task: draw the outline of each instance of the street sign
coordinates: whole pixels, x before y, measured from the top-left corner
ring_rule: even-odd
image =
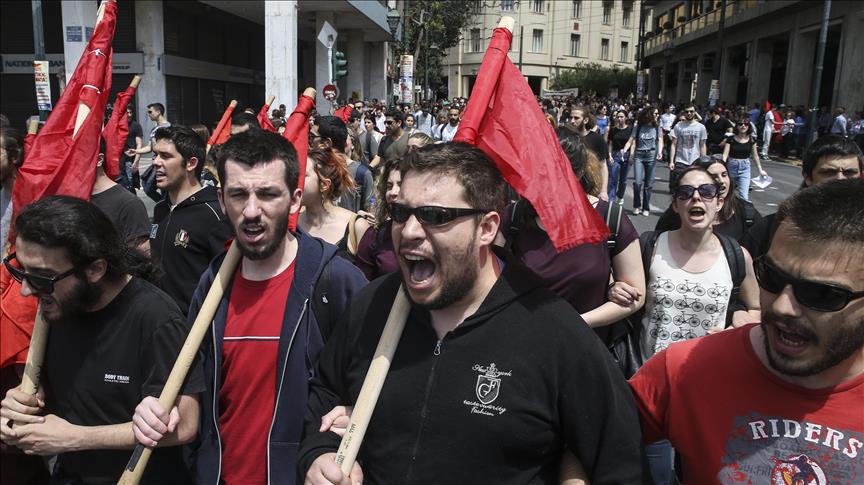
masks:
[[[325,99],[332,102],[338,97],[338,87],[332,84],[325,85],[322,90],[322,93]]]
[[[38,110],[43,111],[52,111],[51,93],[49,77],[49,61],[45,60],[34,60],[33,65],[35,77],[35,86]]]
[[[324,21],[321,29],[317,37],[318,41],[322,43],[328,49],[332,48],[336,41],[338,34],[335,28],[326,21]]]

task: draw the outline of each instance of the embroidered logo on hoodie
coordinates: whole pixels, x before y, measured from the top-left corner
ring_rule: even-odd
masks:
[[[175,237],[174,242],[174,246],[180,246],[186,248],[189,242],[190,238],[188,232],[181,228]]]
[[[510,377],[513,371],[502,371],[497,368],[495,363],[491,363],[488,367],[477,364],[473,366],[472,370],[479,372],[475,387],[475,394],[479,402],[475,401],[464,400],[462,404],[471,407],[471,414],[481,414],[489,416],[500,415],[507,411],[505,407],[491,405],[500,395],[500,391],[502,383],[502,376]]]

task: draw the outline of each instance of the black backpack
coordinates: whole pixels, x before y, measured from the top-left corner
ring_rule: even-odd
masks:
[[[365,205],[369,202],[362,200],[365,192],[365,177],[366,173],[371,172],[371,168],[366,164],[361,161],[358,165],[354,177],[356,189],[357,210],[366,210]]]

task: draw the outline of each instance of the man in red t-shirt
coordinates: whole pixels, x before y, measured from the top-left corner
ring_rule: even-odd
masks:
[[[696,484],[729,483],[778,484],[851,484],[864,482],[864,260],[860,259],[864,245],[861,204],[864,199],[864,180],[846,180],[820,184],[797,193],[781,205],[777,215],[778,227],[767,255],[754,263],[761,290],[762,323],[676,344],[649,360],[630,382],[640,409],[645,443],[668,438],[681,456],[685,482]]]
[[[303,233],[288,231],[289,214],[299,211],[302,191],[298,186],[299,168],[295,148],[280,135],[260,130],[253,130],[232,136],[221,148],[216,163],[222,185],[218,195],[223,210],[231,223],[242,258],[213,319],[212,334],[202,346],[207,387],[202,403],[200,434],[196,455],[196,483],[257,484],[293,484],[297,478],[296,455],[305,413],[309,379],[314,376],[318,354],[352,295],[367,283],[361,272],[348,261],[336,255],[336,247]],[[153,441],[158,441],[167,418],[155,400],[145,400],[139,407],[142,427],[137,431]],[[223,259],[217,258],[203,275],[190,305],[189,321],[195,318]]]

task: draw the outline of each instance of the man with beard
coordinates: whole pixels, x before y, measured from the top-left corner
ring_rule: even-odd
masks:
[[[386,134],[382,139],[379,145],[377,154],[373,159],[370,164],[372,168],[376,169],[384,163],[399,159],[403,156],[407,150],[407,141],[409,137],[403,129],[404,114],[399,110],[395,109],[387,112],[385,120]]]
[[[400,271],[374,281],[356,297],[318,362],[320,375],[312,380],[304,439],[298,463],[309,484],[342,483],[347,480],[333,460],[340,440],[336,433],[321,430],[322,417],[336,406],[355,403],[396,293],[402,285],[412,306],[365,437],[352,477],[355,482],[362,475],[371,483],[558,483],[559,460],[566,449],[574,453],[584,465],[592,483],[637,483],[641,475],[638,421],[634,404],[621,374],[598,339],[570,305],[550,292],[529,269],[514,262],[505,263],[492,250],[505,200],[505,183],[491,160],[479,149],[463,143],[444,143],[411,150],[399,164],[402,180],[399,195],[389,208]]]
[[[797,193],[783,203],[776,216],[778,227],[767,255],[754,261],[755,271],[761,290],[762,322],[674,345],[649,360],[630,382],[640,408],[645,443],[667,437],[682,457],[685,483],[774,483],[778,473],[804,471],[780,466],[803,455],[809,465],[818,465],[828,483],[854,483],[864,474],[861,456],[864,451],[864,392],[864,262],[860,257],[864,249],[864,205],[864,180],[854,179],[821,183]]]
[[[20,282],[23,296],[33,295],[39,299],[42,316],[50,326],[42,377],[43,388],[34,397],[15,389],[8,391],[0,409],[0,439],[33,455],[59,456],[52,472],[52,483],[116,483],[136,443],[130,419],[137,403],[145,396],[159,396],[189,329],[172,298],[138,275],[149,276],[154,268],[142,255],[124,244],[108,217],[93,204],[72,197],[54,196],[29,205],[16,218],[16,252],[3,261],[11,275]],[[185,466],[179,445],[192,441],[197,434],[198,394],[204,389],[200,367],[194,366],[174,408],[170,410],[166,437],[160,445],[168,448],[156,450],[143,478],[145,483],[192,483],[192,478]]]
[[[461,116],[461,110],[457,107],[451,107],[448,111],[448,122],[440,127],[440,140],[444,142],[448,142],[452,141],[458,129]]]
[[[155,261],[164,271],[159,285],[164,291],[174,298],[183,313],[187,314],[193,292],[203,272],[214,257],[224,251],[224,245],[231,233],[228,223],[218,206],[216,189],[211,186],[202,187],[200,180],[206,155],[205,142],[190,128],[183,126],[173,126],[157,130],[155,134],[155,157],[153,162],[156,184],[166,194],[166,198],[158,203],[154,209],[152,226],[150,234],[150,248]]]
[[[218,307],[211,326],[211,337],[205,338],[203,347],[206,390],[202,402],[199,444],[196,453],[197,483],[262,484],[268,483],[289,484],[295,483],[297,444],[300,439],[310,377],[320,351],[351,296],[367,282],[360,271],[344,259],[336,256],[336,247],[301,232],[288,231],[289,215],[300,210],[302,189],[297,187],[299,170],[296,149],[282,136],[259,129],[233,136],[222,147],[217,157],[217,167],[222,186],[218,198],[230,222],[243,257]],[[136,411],[136,437],[149,447],[162,439],[168,420],[156,399],[146,399]],[[193,322],[222,262],[221,257],[214,260],[198,285],[190,309],[189,319]]]
[[[695,105],[691,103],[684,106],[683,113],[684,119],[678,122],[669,134],[670,142],[669,166],[670,172],[670,187],[674,184],[681,171],[693,164],[700,156],[707,155],[707,148],[706,144],[708,135],[705,126],[696,120],[698,116]]]

